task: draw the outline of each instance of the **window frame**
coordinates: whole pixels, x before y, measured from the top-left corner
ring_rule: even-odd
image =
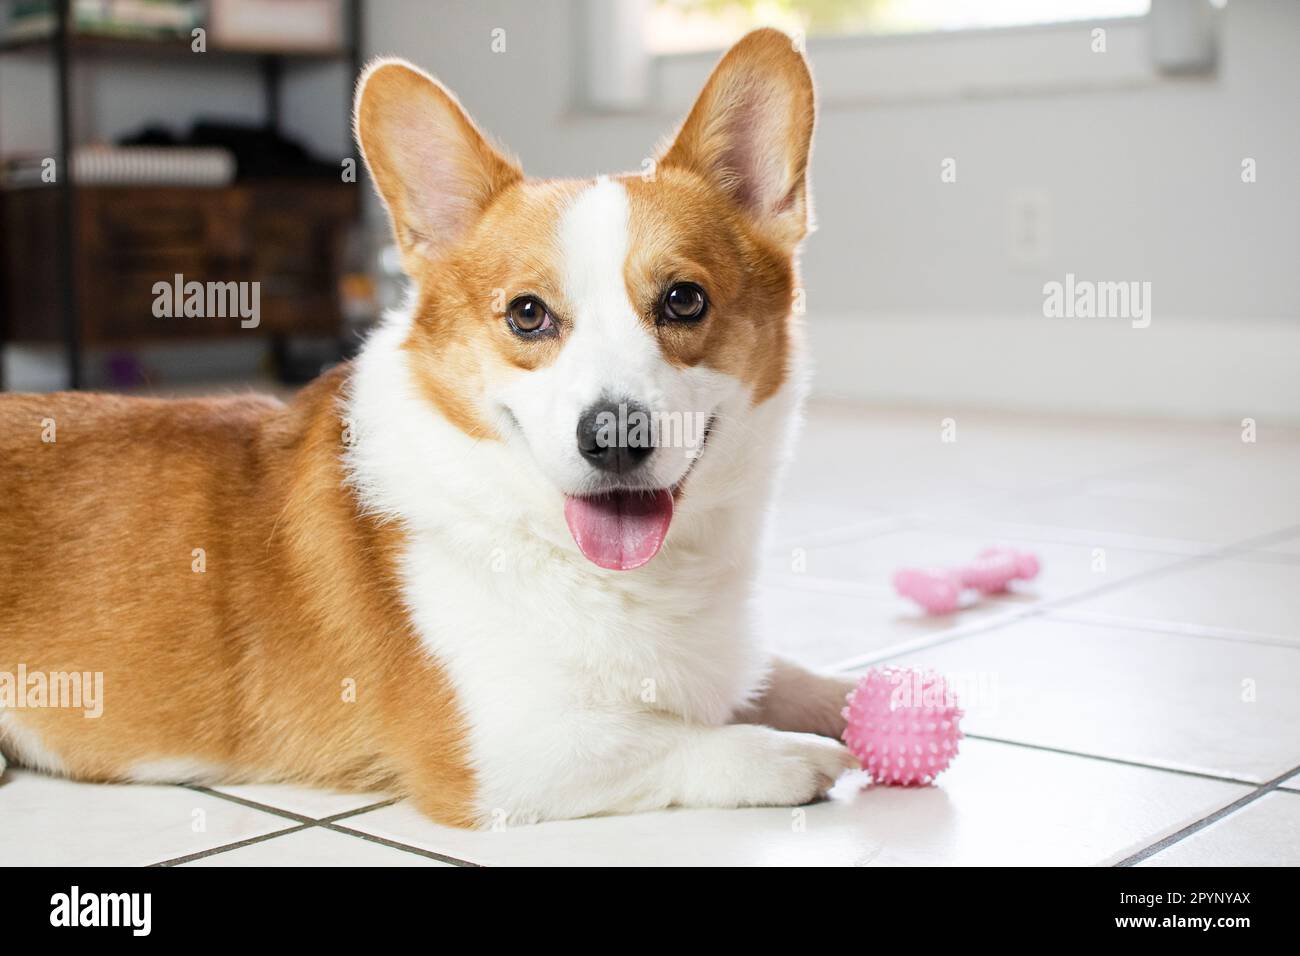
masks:
[[[809,37],[803,44],[814,66],[822,110],[853,109],[921,102],[941,102],[1009,96],[1036,96],[1154,86],[1170,77],[1213,73],[1222,8],[1210,0],[1153,0],[1146,15],[900,34],[853,34]],[[654,0],[581,0],[576,10],[585,25],[585,68],[576,89],[577,113],[678,113],[688,107],[722,51],[710,50],[652,55],[639,42],[639,32],[629,28]],[[1106,52],[1092,52],[1093,30],[1105,30]]]

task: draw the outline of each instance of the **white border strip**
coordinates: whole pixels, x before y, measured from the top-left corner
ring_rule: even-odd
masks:
[[[890,316],[810,314],[806,321],[815,367],[813,387],[816,396],[892,405],[1092,414],[1130,414],[1188,419],[1255,419],[1258,424],[1300,424],[1300,321],[1155,317],[1144,330],[1123,319],[1061,319],[984,316]]]

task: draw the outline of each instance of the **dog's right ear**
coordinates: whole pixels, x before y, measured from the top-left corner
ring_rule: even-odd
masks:
[[[489,144],[450,92],[426,73],[401,59],[383,59],[373,62],[359,78],[354,114],[355,133],[363,156],[388,211],[406,272],[411,275],[422,262],[438,258],[463,236],[497,192],[522,178],[521,169]]]

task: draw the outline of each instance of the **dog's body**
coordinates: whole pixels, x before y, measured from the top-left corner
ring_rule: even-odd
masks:
[[[388,318],[354,363],[325,375],[286,406],[257,399],[166,402],[71,395],[0,397],[0,670],[103,672],[104,716],[89,721],[77,710],[0,708],[0,750],[24,763],[90,780],[286,780],[407,792],[431,817],[460,826],[680,806],[806,803],[853,761],[834,737],[846,683],[769,661],[753,635],[748,609],[762,520],[799,399],[799,336],[791,315],[795,250],[807,227],[806,166],[813,107],[806,69],[784,36],[763,30],[732,49],[649,182],[636,177],[577,182],[530,182],[485,142],[446,92],[410,66],[388,61],[371,67],[358,93],[358,133],[415,285],[409,308]],[[692,443],[590,442],[592,412],[616,403],[709,423]]]

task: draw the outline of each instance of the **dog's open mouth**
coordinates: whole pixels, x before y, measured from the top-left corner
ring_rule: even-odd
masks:
[[[674,504],[673,493],[668,489],[652,490],[619,490],[588,497],[569,496],[565,504],[565,518],[575,542],[585,557],[600,567],[612,570],[632,570],[648,563],[660,550],[672,519]]]
[[[587,496],[567,496],[565,504],[565,519],[575,542],[584,556],[600,567],[611,570],[632,570],[643,566],[656,556],[663,544],[673,517],[675,502],[705,447],[713,424],[711,419],[690,468],[672,488],[650,489],[618,489]]]

